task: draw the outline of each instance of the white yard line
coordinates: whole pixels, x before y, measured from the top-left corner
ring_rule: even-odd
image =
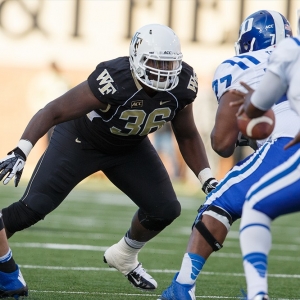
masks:
[[[69,267],[53,266],[49,266],[27,265],[20,265],[21,268],[28,269],[37,269],[58,270],[64,270],[69,271],[67,270],[78,271],[117,271],[117,270],[113,268],[109,268],[87,267]],[[240,273],[220,272],[207,272],[203,271],[202,270],[201,275],[216,276],[224,276],[229,277],[227,276],[238,277],[244,277],[244,273]],[[300,274],[268,274],[269,277],[280,278],[287,278],[298,279],[300,278]],[[179,271],[177,270],[161,269],[148,269],[146,270],[150,273],[164,273],[173,274],[177,272]]]
[[[139,298],[144,297],[157,297],[161,295],[159,294],[144,294],[146,293],[140,294],[135,294],[119,293],[115,293],[87,292],[79,292],[59,291],[45,291],[33,290],[29,290],[30,294],[31,292],[35,293],[64,294],[86,295],[92,295],[99,296],[103,295],[116,296],[139,297]],[[196,296],[196,298],[201,299],[241,299],[241,297],[235,297],[215,296]],[[293,298],[289,299],[279,298],[271,298],[274,300],[300,300]]]
[[[67,250],[90,251],[99,251],[104,252],[110,246],[95,246],[91,245],[71,244],[46,243],[23,243],[11,242],[10,245],[11,247],[26,248],[35,248],[48,249]],[[143,252],[169,255],[178,253],[178,251],[153,248],[144,248]],[[275,256],[271,252],[270,259],[274,260],[283,261],[300,261],[300,257],[288,256]],[[241,258],[241,253],[234,253],[216,252],[212,254],[214,257],[235,258]],[[296,251],[296,249],[300,250],[300,247],[295,245],[273,245],[273,249]]]

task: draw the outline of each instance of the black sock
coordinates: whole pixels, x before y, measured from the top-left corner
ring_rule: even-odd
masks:
[[[12,273],[12,272],[16,271],[17,267],[15,262],[12,256],[11,259],[6,262],[2,263],[0,263],[0,271],[6,273]]]

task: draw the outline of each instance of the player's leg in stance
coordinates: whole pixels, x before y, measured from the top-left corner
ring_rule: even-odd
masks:
[[[174,191],[168,174],[158,155],[147,138],[138,146],[136,150],[119,159],[119,163],[113,168],[103,170],[107,177],[135,203],[139,208],[133,217],[130,228],[121,239],[119,242],[111,246],[104,254],[104,260],[109,266],[117,269],[126,276],[132,285],[138,288],[146,290],[154,290],[157,286],[156,281],[143,269],[141,264],[138,260],[138,254],[148,241],[158,234],[176,218],[180,215],[181,208]]]
[[[0,216],[0,298],[5,298],[12,297],[16,299],[22,296],[28,296],[28,289],[24,279],[20,270],[18,266],[15,262],[12,256],[12,252],[8,244],[1,213]]]
[[[76,185],[85,178],[97,171],[102,170],[115,185],[136,203],[139,209],[133,218],[131,226],[124,238],[105,253],[105,257],[108,264],[123,273],[134,286],[147,290],[155,289],[157,285],[156,281],[143,269],[137,258],[137,254],[146,242],[156,235],[165,227],[171,223],[180,213],[180,205],[171,184],[168,174],[147,137],[134,151],[120,155],[110,155],[102,153],[92,148],[84,142],[84,138],[80,136],[79,140],[83,143],[77,143],[78,133],[74,128],[71,122],[66,122],[56,126],[49,146],[37,165],[24,194],[20,201],[14,203],[2,210],[4,223],[9,236],[32,225],[45,218],[45,216],[58,207]],[[116,211],[116,224],[118,221],[118,213],[123,213]]]
[[[195,299],[195,284],[204,264],[212,252],[220,250],[232,223],[241,217],[242,209],[245,199],[246,193],[253,184],[266,173],[284,161],[292,151],[283,153],[279,151],[291,139],[281,138],[276,141],[265,144],[254,153],[233,167],[219,183],[215,190],[207,196],[205,203],[200,207],[199,212],[194,223],[185,254],[184,255],[179,273],[176,274],[170,286],[165,290],[159,298],[161,300],[190,300]]]
[[[272,242],[270,226],[272,221],[277,217],[286,214],[300,211],[300,193],[299,189],[300,181],[300,149],[292,157],[280,166],[271,171],[263,177],[255,184],[251,188],[247,194],[243,210],[242,218],[240,226],[240,243],[243,256],[243,263],[247,284],[247,299],[251,299],[258,300],[267,299],[268,289],[267,277],[268,263],[268,256]]]

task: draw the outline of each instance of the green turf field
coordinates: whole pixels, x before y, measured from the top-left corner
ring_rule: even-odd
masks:
[[[59,208],[36,225],[13,236],[9,241],[16,261],[22,267],[22,272],[29,287],[29,295],[28,300],[49,299],[61,300],[98,299],[116,300],[137,299],[156,299],[162,291],[171,281],[175,271],[179,269],[190,231],[190,227],[196,214],[196,210],[203,200],[203,195],[200,191],[192,193],[178,187],[178,193],[182,206],[182,215],[160,235],[146,245],[138,257],[140,261],[153,277],[157,280],[159,287],[154,293],[144,293],[132,287],[124,276],[113,269],[109,269],[102,259],[105,249],[120,239],[127,230],[136,207],[129,199],[102,180],[97,186],[96,181],[84,183],[74,190]],[[300,247],[299,214],[293,214],[281,218],[275,221],[272,228],[273,234],[273,248],[270,255],[269,266],[269,286],[271,299],[300,299],[300,260],[299,253]],[[238,239],[238,222],[232,228],[222,250],[213,254],[205,266],[197,282],[196,294],[198,299],[240,299],[242,289],[246,288]],[[1,208],[20,198],[25,188],[24,184],[15,189],[11,183],[7,186],[0,185]]]

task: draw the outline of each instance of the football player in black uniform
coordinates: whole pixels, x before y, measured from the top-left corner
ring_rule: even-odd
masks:
[[[80,181],[101,169],[111,182],[128,196],[139,208],[133,217],[130,228],[122,239],[107,250],[104,254],[104,261],[124,274],[135,287],[147,290],[156,289],[157,282],[144,270],[138,260],[138,253],[145,244],[170,224],[180,215],[181,208],[164,165],[146,135],[161,128],[170,120],[181,152],[187,164],[201,182],[203,191],[207,193],[214,188],[217,182],[212,175],[202,140],[194,122],[192,104],[197,94],[197,78],[192,67],[183,61],[179,39],[169,27],[152,23],[141,28],[134,35],[130,44],[129,55],[100,63],[87,79],[60,97],[52,101],[35,114],[27,126],[17,146],[0,163],[0,178],[6,185],[15,175],[15,187],[19,182],[26,159],[33,146],[52,126],[56,125],[49,146],[37,164],[23,197],[17,202],[2,210],[4,223],[9,236],[36,223],[57,207]]]

